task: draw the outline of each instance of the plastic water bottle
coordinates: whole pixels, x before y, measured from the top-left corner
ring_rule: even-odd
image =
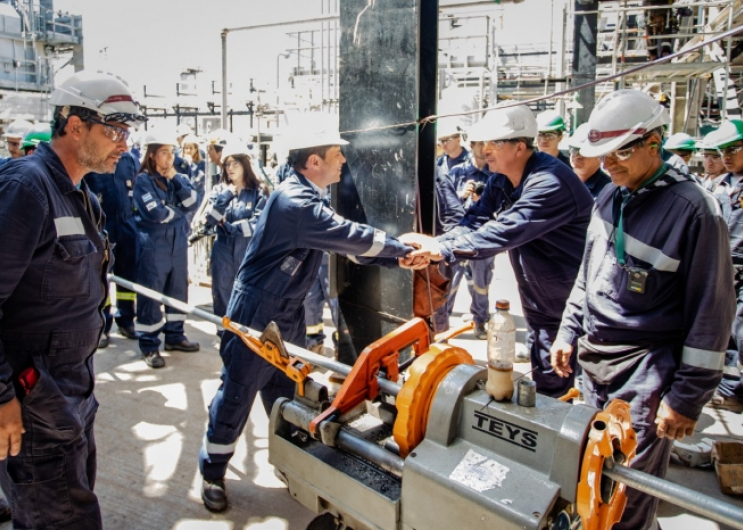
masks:
[[[488,378],[486,389],[489,395],[496,401],[502,401],[511,400],[514,394],[513,373],[513,367],[515,356],[516,327],[510,312],[510,303],[506,300],[498,300],[495,306],[496,310],[490,318],[487,334],[488,346]]]

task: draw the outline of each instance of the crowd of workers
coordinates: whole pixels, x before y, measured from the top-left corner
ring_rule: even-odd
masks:
[[[441,154],[436,165],[437,222],[435,235],[407,234],[396,237],[372,227],[343,219],[328,203],[329,186],[339,181],[345,159],[337,126],[320,119],[292,131],[286,141],[289,157],[278,171],[274,190],[255,172],[247,144],[234,138],[209,141],[205,154],[188,129],[147,134],[140,153],[131,151],[126,140],[145,120],[124,81],[109,74],[79,72],[52,93],[53,120],[46,139],[39,127],[8,128],[5,142],[34,153],[3,162],[0,171],[0,235],[5,247],[0,277],[0,482],[17,528],[102,528],[100,507],[93,491],[96,471],[92,353],[107,345],[114,320],[122,336],[139,342],[144,361],[152,368],[162,367],[160,333],[166,350],[197,351],[200,347],[183,333],[186,314],[118,287],[115,316],[111,312],[106,274],[110,271],[174,298],[187,301],[189,232],[216,231],[211,258],[214,312],[257,330],[275,321],[285,341],[317,350],[322,344],[322,303],[327,300],[327,253],[339,254],[359,264],[420,269],[434,263],[453,280],[448,299],[431,318],[433,331],[447,330],[455,293],[464,276],[471,294],[475,337],[486,338],[489,313],[488,291],[496,255],[508,250],[529,331],[526,349],[540,393],[563,396],[580,367],[584,401],[600,409],[615,397],[629,401],[639,448],[631,466],[664,477],[673,441],[692,434],[705,403],[741,412],[743,393],[739,370],[743,351],[743,233],[742,229],[743,121],[730,120],[698,142],[675,134],[662,145],[669,113],[649,95],[635,90],[617,90],[598,103],[590,118],[568,137],[563,117],[551,110],[537,116],[525,105],[498,106],[465,131],[445,119],[437,125]],[[228,508],[224,475],[258,392],[267,411],[278,397],[293,397],[294,385],[282,372],[254,353],[234,334],[222,333],[220,350],[223,366],[220,386],[209,407],[207,431],[198,457],[204,504],[215,512]],[[656,499],[632,490],[619,529],[655,529]],[[688,170],[689,152],[703,151],[705,174],[697,176]],[[204,161],[207,155],[218,171],[213,188]]]

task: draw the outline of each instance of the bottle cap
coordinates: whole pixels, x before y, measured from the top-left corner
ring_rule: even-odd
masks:
[[[502,300],[497,300],[495,305],[496,309],[501,310],[510,310],[510,303],[508,300],[500,299]]]

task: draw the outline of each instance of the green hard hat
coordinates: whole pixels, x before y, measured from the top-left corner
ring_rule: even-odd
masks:
[[[719,148],[723,148],[732,143],[743,140],[743,120],[734,119],[723,122],[717,130],[712,132],[705,136],[705,142],[709,147],[710,149]]]
[[[21,147],[24,149],[29,148],[36,148],[41,141],[48,142],[51,140],[51,128],[49,123],[36,123],[25,133]]]
[[[536,118],[539,132],[553,132],[564,131],[566,127],[564,120],[558,112],[554,110],[548,110],[539,114]]]
[[[696,143],[693,137],[685,133],[675,133],[667,139],[663,146],[666,149],[684,151],[692,151],[696,150]]]

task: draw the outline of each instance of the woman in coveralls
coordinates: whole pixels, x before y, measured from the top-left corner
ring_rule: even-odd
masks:
[[[205,184],[206,162],[199,148],[197,136],[189,135],[183,139],[182,146],[182,155],[185,161],[190,164],[191,172],[191,180],[192,186],[197,192],[197,204],[200,206],[205,195]]]
[[[222,173],[220,182],[211,193],[206,211],[206,224],[210,227],[217,226],[217,235],[211,254],[212,293],[214,314],[220,317],[225,315],[234,280],[249,243],[258,214],[265,204],[266,194],[265,188],[252,170],[247,148],[244,144],[237,142],[226,145],[222,151]]]
[[[174,150],[177,142],[165,135],[155,133],[146,139],[146,151],[141,165],[142,173],[137,177],[133,191],[140,248],[137,282],[147,287],[179,300],[186,302],[188,286],[187,241],[189,225],[186,215],[198,208],[197,193],[186,175],[178,174],[174,167]],[[152,368],[164,367],[165,363],[159,352],[160,340],[158,336],[162,329],[165,335],[165,349],[192,352],[199,350],[199,344],[188,340],[184,333],[185,314],[167,306],[164,321],[160,303],[144,296],[138,295],[136,330],[140,332],[139,345],[145,361]]]

